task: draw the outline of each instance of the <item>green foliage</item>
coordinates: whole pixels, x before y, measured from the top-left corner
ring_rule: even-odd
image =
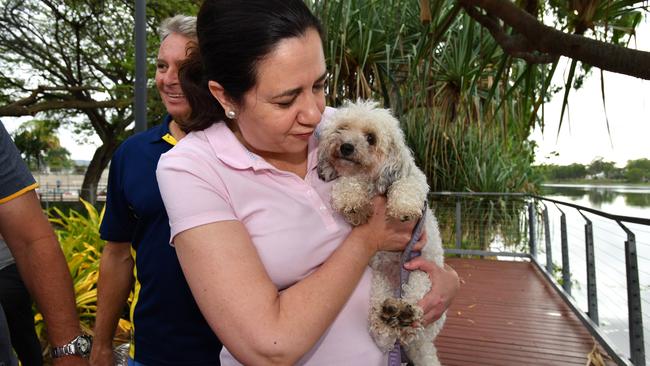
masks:
[[[514,191],[534,191],[537,180],[532,172],[533,147],[526,141],[531,129],[535,125],[537,109],[542,102],[550,79],[549,68],[545,66],[532,67],[503,55],[491,36],[479,25],[465,15],[454,1],[430,1],[432,20],[424,23],[420,18],[420,2],[412,0],[356,1],[308,1],[323,21],[330,35],[325,42],[326,58],[330,72],[328,104],[337,106],[343,99],[374,98],[391,108],[402,122],[409,143],[433,190]]]
[[[97,282],[99,275],[100,256],[105,242],[99,237],[99,226],[104,214],[104,208],[99,213],[96,208],[89,203],[81,200],[85,210],[84,214],[70,208],[67,213],[55,207],[47,212],[49,219],[53,226],[67,262],[73,281],[77,308],[83,330],[91,334],[94,324],[97,307]],[[44,325],[42,315],[39,313],[35,316],[37,333],[40,339],[45,343]],[[127,320],[121,319],[118,332],[127,334],[131,326]]]
[[[638,169],[643,171],[650,172],[650,159],[642,158],[643,159],[631,160],[627,161],[626,169]]]
[[[626,172],[625,176],[627,180],[628,181],[632,183],[639,183],[649,179],[648,176],[649,178],[648,172],[638,168],[631,168],[626,170]]]
[[[501,250],[522,252],[527,250],[527,227],[528,223],[526,213],[527,203],[518,197],[496,196],[467,196],[459,197],[443,195],[434,195],[432,203],[440,228],[442,240],[446,248],[456,248],[456,204],[460,204],[461,210],[461,249],[478,250]]]
[[[558,65],[528,64],[505,54],[488,32],[465,13],[456,0],[306,0],[330,34],[323,43],[329,71],[328,104],[336,107],[345,99],[374,98],[391,108],[404,125],[419,162],[425,166],[431,185],[437,189],[467,189],[534,190],[535,180],[531,166],[532,148],[527,140],[534,126],[544,127],[543,103],[559,90],[550,83]],[[12,101],[10,96],[28,97],[37,85],[47,86],[39,92],[39,101],[67,104],[71,101],[98,102],[97,107],[51,107],[49,114],[73,124],[80,137],[95,132],[104,142],[88,168],[96,182],[118,143],[131,133],[134,73],[133,2],[125,0],[5,0],[0,15],[0,62],[19,72],[0,71],[0,84],[6,92],[0,96],[0,103]],[[613,43],[626,43],[641,19],[642,1],[624,0],[553,1],[537,3],[537,19],[553,17],[559,29],[580,34],[591,32],[595,38]],[[201,0],[155,0],[147,2],[149,124],[156,124],[165,112],[153,84],[155,54],[159,43],[156,28],[163,18],[178,13],[195,14]],[[589,68],[575,63],[565,87],[566,103],[571,84],[579,86]],[[422,4],[428,5],[431,19],[421,19]],[[437,173],[452,168],[442,177]],[[84,189],[92,188],[84,180]]]
[[[536,168],[538,170],[545,180],[554,180],[579,179],[584,178],[587,174],[587,167],[582,164],[574,163],[569,165],[563,166],[551,164],[547,165],[543,165]]]
[[[22,124],[13,134],[13,138],[24,159],[32,170],[41,170],[45,165],[50,167],[55,171],[59,171],[63,169],[72,167],[73,163],[70,159],[68,150],[60,146],[60,142],[56,134],[60,124],[56,121],[44,120],[32,120]]]
[[[587,168],[587,174],[594,176],[602,174],[606,178],[611,178],[612,174],[616,169],[614,162],[606,162],[602,157],[598,157],[591,162]]]
[[[618,168],[614,166],[615,162],[609,162],[603,161],[603,158],[597,157],[587,166],[576,163],[564,166],[551,164],[550,165],[544,164],[533,168],[541,176],[543,180],[549,181],[582,179],[590,175],[592,179],[606,179],[612,181],[621,181],[629,183],[641,183],[650,181],[650,159],[645,159],[630,160],[624,168]]]
[[[97,135],[103,142],[94,155],[86,174],[83,193],[91,198],[95,196],[86,192],[96,188],[102,172],[121,141],[131,134],[134,118],[133,105],[135,74],[134,15],[134,2],[130,0],[3,0],[0,9],[0,63],[4,66],[0,71],[0,85],[3,91],[0,101],[0,108],[4,114],[13,116],[38,114],[52,120],[60,121],[74,131],[77,142],[83,144],[92,135]],[[153,81],[156,54],[159,43],[157,28],[162,19],[180,12],[192,15],[197,11],[199,1],[165,0],[147,1],[148,88],[149,124],[159,124],[164,111]]]
[[[433,191],[513,192],[535,192],[538,179],[531,167],[534,156],[532,146],[527,143],[521,143],[511,136],[502,136],[496,131],[473,125],[467,126],[453,125],[444,129],[440,123],[430,122],[415,113],[406,116],[405,130],[407,139],[412,147],[419,165],[426,172]]]

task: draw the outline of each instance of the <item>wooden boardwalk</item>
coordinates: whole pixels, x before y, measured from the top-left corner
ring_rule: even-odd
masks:
[[[531,262],[523,262],[448,258],[447,263],[454,267],[463,281],[458,295],[449,310],[446,323],[436,342],[440,359],[444,366],[493,365],[497,366],[524,365],[586,365],[588,355],[593,349],[595,341],[588,331],[538,271]],[[607,365],[615,365],[609,360]]]

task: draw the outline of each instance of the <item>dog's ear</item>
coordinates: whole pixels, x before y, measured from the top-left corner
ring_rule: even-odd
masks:
[[[379,173],[377,181],[377,189],[380,194],[385,194],[393,183],[403,177],[408,173],[404,171],[409,167],[406,164],[401,152],[397,149],[391,148],[387,153],[383,164],[379,170]]]
[[[318,159],[317,172],[320,179],[326,182],[332,181],[338,177],[338,174],[334,168],[331,163],[326,149],[319,150]]]

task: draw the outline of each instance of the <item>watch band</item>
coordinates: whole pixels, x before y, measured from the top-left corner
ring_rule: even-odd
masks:
[[[58,347],[53,347],[51,352],[53,358],[57,358],[66,356],[71,355],[75,355],[75,349],[74,345],[72,343],[68,343],[68,344]]]
[[[52,347],[51,354],[52,358],[56,358],[73,355],[84,357],[88,357],[90,353],[92,342],[92,338],[88,335],[83,334],[76,337],[68,343],[64,345],[57,347]]]

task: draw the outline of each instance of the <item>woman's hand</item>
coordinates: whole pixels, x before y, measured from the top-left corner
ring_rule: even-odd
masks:
[[[448,265],[441,267],[432,262],[420,257],[417,257],[403,265],[408,270],[420,270],[426,272],[429,276],[432,285],[431,290],[417,303],[424,311],[424,326],[438,320],[447,309],[457,294],[460,285],[460,281],[458,275],[454,269]]]
[[[386,197],[382,196],[377,196],[372,199],[374,212],[367,223],[354,228],[353,231],[365,236],[365,243],[369,245],[369,248],[373,253],[377,251],[403,251],[410,240],[414,228],[417,221],[413,220],[405,222],[386,216]],[[421,239],[414,245],[414,250],[420,250],[426,243],[426,239]]]

